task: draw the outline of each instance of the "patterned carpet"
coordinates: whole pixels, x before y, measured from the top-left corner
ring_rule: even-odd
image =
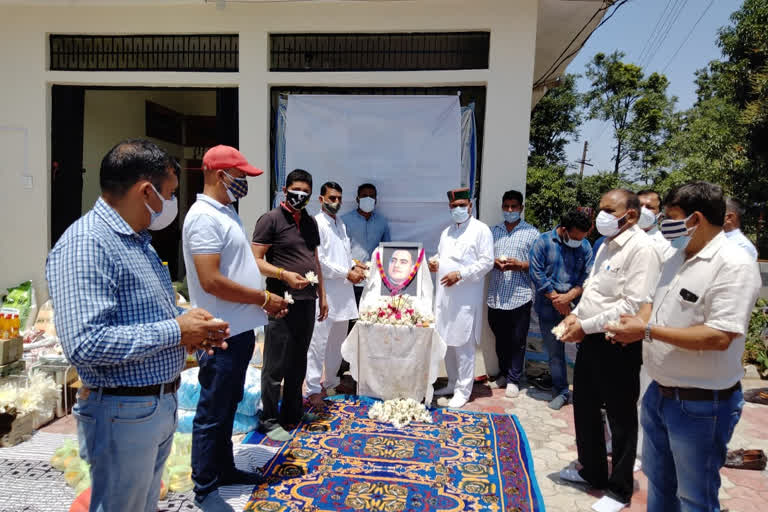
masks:
[[[267,483],[256,488],[245,510],[264,512],[311,511],[372,511],[395,512],[455,511],[544,511],[544,505],[535,479],[529,447],[519,423],[514,416],[441,409],[433,412],[434,424],[413,424],[401,430],[369,419],[366,412],[374,400],[358,397],[338,397],[317,422],[301,426],[292,441],[281,446],[278,455],[266,466]],[[275,443],[254,433],[243,442],[275,447]]]

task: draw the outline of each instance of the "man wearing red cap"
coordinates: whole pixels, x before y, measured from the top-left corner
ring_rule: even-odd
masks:
[[[238,403],[242,398],[246,371],[255,346],[254,328],[267,324],[267,314],[281,318],[287,313],[287,304],[284,298],[261,289],[262,278],[241,221],[232,204],[246,195],[248,190],[247,176],[258,176],[264,172],[250,165],[242,154],[233,147],[220,145],[210,149],[203,157],[204,189],[188,212],[183,227],[183,250],[191,302],[196,307],[203,307],[216,317],[226,319],[230,324],[229,351],[215,350],[213,355],[198,351],[200,398],[193,424],[192,445],[192,477],[195,483],[196,504],[204,511],[229,511],[234,510],[219,496],[218,487],[230,484],[258,484],[261,480],[261,473],[242,471],[235,467],[231,439],[234,416]]]

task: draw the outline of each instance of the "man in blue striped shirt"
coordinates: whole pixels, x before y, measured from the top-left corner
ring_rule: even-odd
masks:
[[[55,313],[55,322],[66,358],[76,367],[83,384],[72,412],[77,419],[81,457],[90,464],[92,486],[90,511],[156,511],[163,467],[169,454],[176,426],[177,390],[186,350],[227,348],[228,324],[214,319],[206,310],[195,309],[183,314],[176,304],[170,277],[152,246],[148,229],[159,230],[171,224],[177,215],[175,162],[155,144],[144,140],[130,140],[117,144],[102,160],[100,172],[101,195],[93,208],[67,230],[48,256],[46,273]]]
[[[523,196],[519,191],[511,190],[504,193],[502,200],[502,213],[505,220],[492,228],[494,248],[494,267],[490,274],[487,302],[488,308],[488,321],[496,339],[496,351],[499,362],[500,374],[492,387],[506,387],[505,397],[515,398],[519,392],[519,382],[522,377],[532,301],[532,290],[528,270],[528,256],[532,246],[539,234],[538,230],[521,219],[523,208]]]
[[[535,243],[530,254],[530,275],[536,291],[534,307],[537,314],[544,343],[548,356],[553,385],[553,400],[548,404],[550,408],[557,410],[568,402],[569,392],[564,348],[564,344],[557,340],[551,329],[558,324],[571,312],[572,306],[578,299],[582,292],[582,287],[592,265],[593,253],[586,237],[592,224],[588,214],[578,210],[572,210],[561,219],[561,224],[551,231],[542,234]]]

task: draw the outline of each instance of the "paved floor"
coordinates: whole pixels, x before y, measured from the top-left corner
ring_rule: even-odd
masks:
[[[550,396],[532,388],[524,389],[516,399],[505,399],[503,389],[491,390],[486,384],[475,384],[473,400],[464,407],[470,410],[502,413],[509,409],[516,415],[522,424],[532,448],[537,478],[548,512],[590,511],[593,503],[603,495],[599,492],[560,480],[557,474],[561,469],[577,458],[572,405],[567,405],[557,412],[546,407]],[[739,470],[724,468],[722,472],[721,507],[731,512],[763,512],[768,509],[768,471]],[[730,445],[731,449],[743,448],[762,449],[768,453],[768,406],[746,403]],[[647,479],[641,470],[635,473],[635,491],[630,511],[645,511],[647,500]],[[764,387],[768,384],[764,381],[743,381],[744,388]]]

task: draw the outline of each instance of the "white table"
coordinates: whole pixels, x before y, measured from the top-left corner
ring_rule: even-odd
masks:
[[[437,378],[441,360],[445,357],[446,346],[433,327],[420,327],[398,326],[357,322],[341,347],[341,352],[345,360],[350,363],[350,371],[357,384],[357,394],[386,400],[397,398],[412,398],[417,401],[424,399],[427,406],[432,402],[433,389],[432,385]]]

